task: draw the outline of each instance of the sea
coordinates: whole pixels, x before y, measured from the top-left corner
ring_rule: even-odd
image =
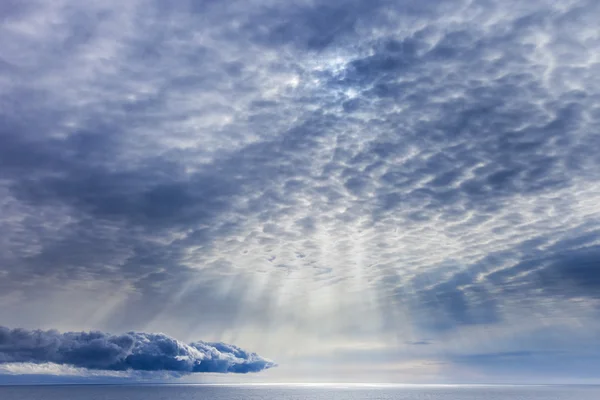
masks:
[[[556,385],[546,386],[523,386],[443,385],[429,386],[357,387],[331,386],[325,387],[303,386],[263,386],[191,385],[41,385],[37,386],[0,386],[0,400],[60,400],[64,399],[75,400],[600,400],[600,386],[560,386]]]

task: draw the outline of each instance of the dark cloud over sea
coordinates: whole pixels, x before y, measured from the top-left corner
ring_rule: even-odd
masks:
[[[113,335],[97,331],[93,332],[74,332],[60,333],[54,330],[44,331],[40,330],[10,329],[0,326],[0,363],[32,363],[37,364],[50,363],[92,369],[115,371],[149,371],[172,372],[184,374],[191,373],[242,373],[257,372],[275,366],[273,362],[229,344],[221,343],[212,343],[199,341],[186,344],[163,334],[152,334],[135,332],[119,335]]]

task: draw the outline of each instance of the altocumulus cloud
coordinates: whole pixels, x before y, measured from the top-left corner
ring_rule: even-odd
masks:
[[[218,342],[207,342],[199,341],[186,344],[166,335],[157,333],[130,332],[125,334],[117,335],[97,331],[87,332],[71,332],[61,333],[55,330],[39,330],[11,329],[0,326],[0,364],[11,363],[32,363],[37,364],[50,363],[97,370],[122,371],[165,371],[181,373],[243,373],[256,372],[273,367],[275,363],[254,353],[248,352],[236,346]]]
[[[197,1],[135,0],[17,2],[0,0],[0,321],[6,326],[51,326],[64,331],[96,327],[106,332],[163,331],[178,338],[209,337],[272,354],[286,367],[296,355],[347,360],[431,359],[467,367],[495,364],[514,375],[513,360],[529,370],[542,364],[563,366],[583,355],[599,366],[600,310],[600,72],[599,1],[509,0],[335,0],[289,1],[265,0]],[[581,364],[572,371],[592,371]]]

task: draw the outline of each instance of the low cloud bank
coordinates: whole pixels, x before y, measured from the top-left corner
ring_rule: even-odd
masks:
[[[119,336],[97,331],[91,332],[71,332],[61,333],[55,330],[39,330],[11,329],[0,326],[0,364],[9,363],[52,363],[96,370],[121,371],[167,371],[183,373],[241,373],[258,372],[275,366],[275,363],[254,353],[248,352],[236,346],[218,342],[207,342],[199,341],[186,344],[164,334],[156,333],[130,332]]]

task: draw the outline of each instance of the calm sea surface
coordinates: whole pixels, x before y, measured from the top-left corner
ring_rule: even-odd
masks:
[[[304,400],[393,400],[413,399],[420,400],[460,400],[464,399],[515,400],[600,400],[600,386],[541,386],[501,387],[496,386],[472,387],[405,387],[383,388],[340,388],[237,386],[112,386],[108,385],[66,386],[0,386],[0,400],[59,400],[63,399],[84,400],[201,400]]]

